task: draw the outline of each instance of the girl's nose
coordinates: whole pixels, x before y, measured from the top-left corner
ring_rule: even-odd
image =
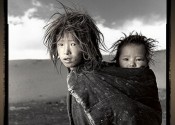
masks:
[[[71,53],[69,45],[65,45],[64,48],[64,54],[69,55]]]

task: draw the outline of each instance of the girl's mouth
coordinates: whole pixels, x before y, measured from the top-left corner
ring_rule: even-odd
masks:
[[[64,62],[69,63],[71,62],[71,58],[64,58]]]

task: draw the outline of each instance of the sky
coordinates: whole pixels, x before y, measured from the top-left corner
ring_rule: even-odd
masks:
[[[113,43],[123,36],[123,33],[128,34],[133,31],[141,33],[147,37],[155,39],[159,42],[157,48],[159,50],[166,49],[166,0],[59,0],[64,4],[71,7],[75,6],[80,9],[86,10],[90,15],[96,22],[98,27],[104,36],[105,43],[109,49]],[[44,27],[48,22],[50,17],[57,11],[62,12],[60,5],[56,0],[8,0],[8,10],[9,40],[9,60],[34,59],[49,59],[49,55],[46,48],[43,43],[43,39],[45,30]],[[109,54],[107,53],[101,52],[104,54]]]

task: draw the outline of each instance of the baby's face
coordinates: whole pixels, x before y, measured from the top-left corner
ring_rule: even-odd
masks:
[[[65,66],[66,67],[71,69],[72,70],[74,69],[81,63],[82,59],[82,52],[80,47],[78,43],[75,41],[70,33],[66,34],[57,42],[57,50],[59,57],[61,61]]]
[[[144,45],[137,45],[133,44],[129,44],[125,46],[121,49],[121,53],[119,57],[119,63],[120,67],[125,68],[137,68],[146,67],[148,65],[145,55],[145,50]]]

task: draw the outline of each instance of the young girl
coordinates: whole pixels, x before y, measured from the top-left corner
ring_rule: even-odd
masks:
[[[64,6],[65,12],[67,13],[61,14],[52,22],[48,26],[45,36],[45,43],[49,50],[51,58],[56,66],[56,63],[59,58],[64,65],[64,66],[68,68],[69,72],[67,79],[68,91],[69,91],[68,98],[68,111],[70,122],[70,124],[75,125],[121,125],[125,124],[132,125],[148,124],[159,125],[160,121],[159,118],[159,114],[151,108],[145,104],[136,101],[137,97],[133,92],[132,97],[135,97],[134,100],[126,94],[134,87],[130,87],[125,94],[125,90],[129,87],[121,87],[120,83],[126,80],[129,83],[135,83],[140,82],[140,78],[144,81],[151,78],[150,82],[154,82],[154,77],[149,76],[145,79],[143,70],[136,71],[128,76],[135,76],[133,77],[125,77],[125,72],[122,72],[115,67],[108,66],[102,63],[102,56],[99,49],[99,46],[104,46],[103,41],[100,36],[103,36],[96,26],[92,18],[86,13],[80,12]],[[135,90],[140,97],[144,98],[144,94],[140,93],[140,90]],[[151,98],[147,99],[155,100],[150,93]],[[153,102],[154,106],[158,104]],[[150,74],[150,71],[145,72]],[[152,91],[152,90],[153,89],[146,89]]]
[[[85,12],[77,11],[67,7],[63,5],[65,12],[64,14],[58,13],[59,15],[54,21],[49,24],[45,34],[45,45],[47,46],[50,53],[51,60],[52,60],[55,66],[57,65],[57,61],[59,58],[64,65],[64,66],[68,68],[69,74],[67,78],[68,89],[70,93],[69,92],[68,103],[68,108],[69,116],[71,124],[79,125],[90,124],[90,119],[91,119],[90,115],[86,115],[85,112],[86,113],[81,100],[78,100],[81,98],[77,96],[79,95],[74,94],[72,82],[76,81],[77,75],[78,72],[92,70],[98,67],[102,59],[102,55],[101,55],[99,46],[104,47],[105,50],[105,46],[103,42],[103,35],[99,30],[95,24],[94,20]],[[85,89],[80,86],[80,90]],[[72,78],[72,80],[68,79]],[[75,77],[73,76],[76,75]]]
[[[122,37],[116,42],[115,42],[111,48],[113,48],[112,52],[117,51],[115,56],[113,60],[114,61],[116,61],[117,66],[119,66],[123,68],[136,68],[147,67],[152,60],[153,62],[152,57],[155,46],[155,44],[157,41],[151,38],[146,38],[146,37],[142,35],[137,33],[134,34],[132,33],[131,32],[129,36]]]

